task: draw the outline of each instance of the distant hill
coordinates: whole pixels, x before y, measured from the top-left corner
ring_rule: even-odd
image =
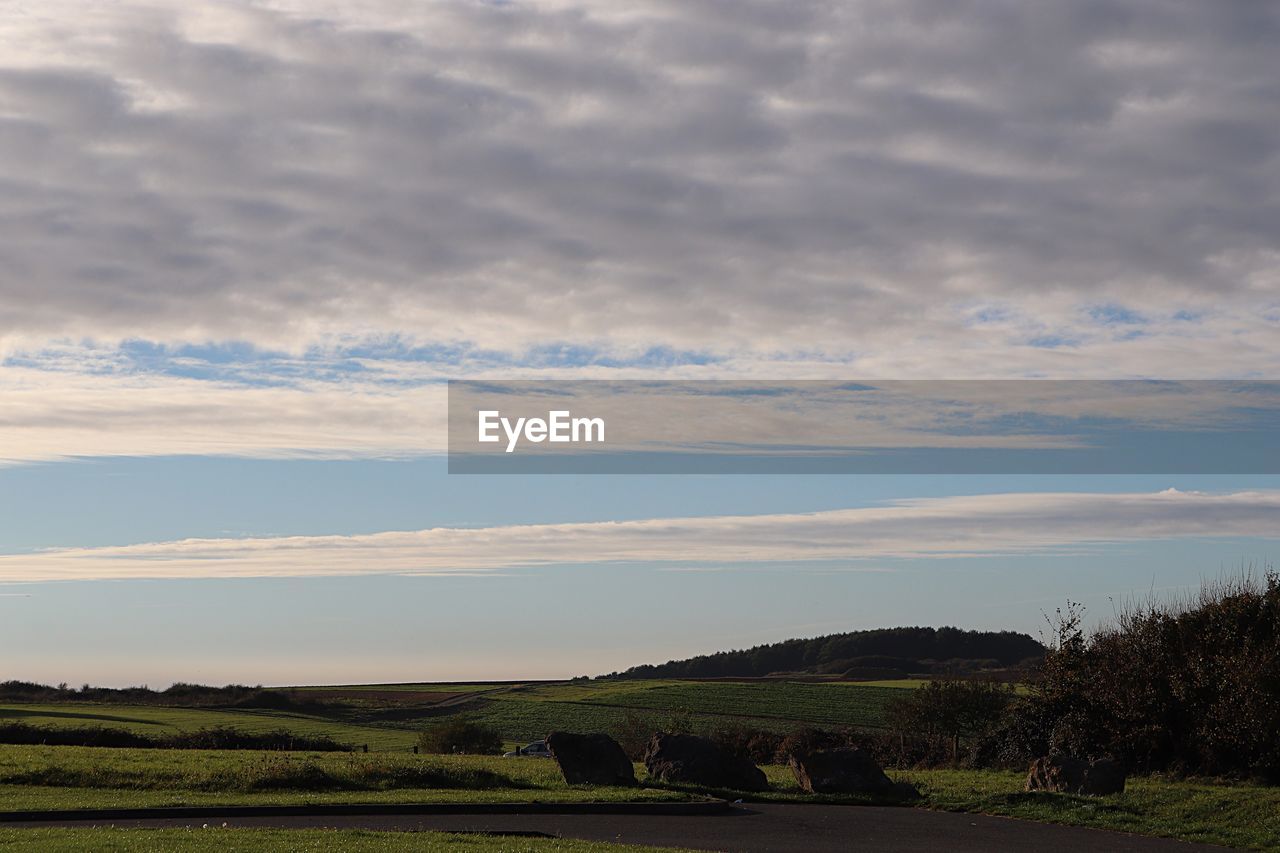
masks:
[[[957,628],[900,627],[835,634],[809,639],[793,639],[743,650],[725,651],[657,665],[641,665],[612,675],[619,678],[695,678],[760,677],[780,673],[834,674],[857,678],[901,677],[919,673],[965,673],[1014,667],[1030,659],[1039,659],[1046,652],[1042,644],[1024,633],[962,630]]]

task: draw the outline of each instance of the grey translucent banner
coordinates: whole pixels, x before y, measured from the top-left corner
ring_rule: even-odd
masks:
[[[815,474],[1280,474],[1280,381],[1096,381],[1020,380],[942,381],[687,381],[532,380],[449,382],[449,472],[459,474]]]

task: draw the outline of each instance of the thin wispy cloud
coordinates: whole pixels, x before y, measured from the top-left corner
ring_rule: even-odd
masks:
[[[996,554],[1040,554],[1103,544],[1192,538],[1275,537],[1280,529],[1280,491],[1258,491],[1215,494],[1169,490],[1157,493],[1020,493],[905,500],[887,506],[795,514],[672,518],[629,521],[434,529],[361,535],[236,539],[196,539],[124,546],[54,550],[34,554],[0,556],[0,579],[11,582],[160,578],[215,578],[360,575],[372,574],[455,575],[552,564],[590,565],[604,572],[610,562],[715,566],[818,561],[969,557]]]

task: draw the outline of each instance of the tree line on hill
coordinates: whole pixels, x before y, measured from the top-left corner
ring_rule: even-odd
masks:
[[[219,687],[178,682],[164,690],[154,690],[146,686],[136,686],[121,688],[96,687],[86,684],[76,690],[64,683],[54,686],[19,680],[0,681],[0,701],[42,703],[83,702],[181,707],[230,707],[287,710],[312,709],[323,705],[293,690],[268,688],[233,684]]]
[[[264,732],[251,732],[227,726],[207,727],[192,731],[182,731],[165,734],[147,734],[117,727],[85,726],[33,725],[22,722],[0,723],[0,744],[24,745],[223,750],[326,751],[351,751],[353,747],[336,741],[327,735],[300,735],[283,728]]]
[[[1027,634],[1010,631],[978,631],[947,627],[900,627],[850,632],[807,639],[794,639],[741,650],[725,651],[657,665],[640,665],[607,677],[621,678],[695,678],[762,677],[774,674],[830,674],[856,678],[890,678],[918,674],[964,674],[987,670],[1017,667],[1043,658],[1045,647]]]

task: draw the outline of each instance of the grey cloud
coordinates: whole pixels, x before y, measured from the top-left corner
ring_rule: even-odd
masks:
[[[325,333],[388,333],[501,347],[573,338],[791,350],[960,335],[971,304],[1065,295],[1040,321],[1056,327],[1080,323],[1079,305],[1117,300],[1154,314],[1205,301],[1247,312],[1278,295],[1255,281],[1279,241],[1280,62],[1274,50],[1280,14],[1272,4],[1184,0],[759,2],[650,2],[637,5],[457,2],[413,7],[388,2],[300,13],[264,5],[213,9],[124,5],[106,17],[78,17],[78,4],[51,5],[54,22],[0,31],[0,42],[26,40],[41,57],[0,70],[0,264],[0,336],[303,339]]]

